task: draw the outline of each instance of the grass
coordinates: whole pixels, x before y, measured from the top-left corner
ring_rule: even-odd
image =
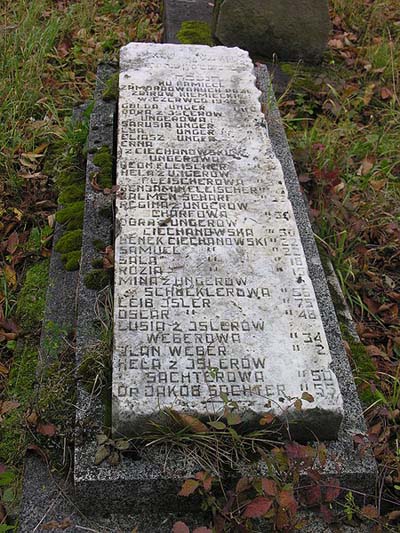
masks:
[[[334,27],[322,67],[283,65],[283,69],[293,75],[289,88],[280,100],[280,108],[284,118],[290,144],[302,185],[307,195],[315,233],[322,252],[331,259],[345,296],[353,315],[362,344],[347,343],[370,431],[371,445],[379,463],[382,477],[380,492],[389,500],[399,502],[400,461],[398,451],[400,370],[400,326],[398,305],[400,300],[400,169],[398,148],[400,139],[400,7],[397,2],[357,0],[350,2],[343,0],[331,0],[331,15]],[[382,502],[381,511],[387,510]]]

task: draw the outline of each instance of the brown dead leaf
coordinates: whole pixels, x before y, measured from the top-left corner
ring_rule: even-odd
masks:
[[[27,413],[26,420],[26,422],[31,426],[36,427],[36,426],[38,422],[38,415],[35,411],[31,411],[33,412]]]
[[[179,413],[178,415],[183,424],[188,427],[195,433],[205,433],[209,432],[209,428],[202,422],[198,419],[190,415]]]
[[[386,179],[382,179],[380,180],[371,180],[369,181],[369,185],[377,192],[383,189],[387,184],[387,180]]]
[[[7,243],[7,251],[11,254],[13,254],[17,248],[19,243],[19,239],[18,234],[15,230],[9,237]]]
[[[17,284],[16,272],[15,272],[14,268],[10,265],[5,265],[3,269],[3,270],[7,284],[10,288],[15,288]]]
[[[41,529],[45,530],[60,529],[64,530],[73,525],[72,521],[68,518],[66,518],[60,522],[53,520],[42,525]]]
[[[13,410],[14,410],[20,406],[20,403],[16,401],[5,401],[1,403],[0,408],[0,415],[3,415],[8,413]]]
[[[381,88],[380,95],[383,100],[385,100],[389,99],[393,97],[393,92],[390,88],[386,87],[382,87],[384,88]]]
[[[361,163],[361,165],[357,172],[358,177],[359,176],[364,176],[370,173],[375,163],[375,158],[368,156],[366,157],[365,157]]]
[[[55,435],[57,430],[55,425],[50,423],[41,423],[36,427],[37,432],[45,436],[52,437]]]

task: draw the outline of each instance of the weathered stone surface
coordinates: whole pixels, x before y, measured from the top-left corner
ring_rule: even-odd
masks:
[[[281,60],[295,61],[300,60],[313,63],[319,62],[325,49],[330,29],[329,13],[327,0],[221,0],[216,3],[214,21],[214,34],[218,41],[227,46],[238,46],[247,50],[252,53],[260,55],[270,59],[275,55]]]
[[[237,49],[131,43],[121,50],[117,181],[119,188],[116,204],[117,216],[113,382],[113,426],[116,433],[129,434],[142,431],[145,419],[156,416],[165,406],[201,417],[221,412],[223,405],[222,395],[237,402],[244,420],[257,422],[267,403],[278,416],[287,416],[293,424],[300,423],[320,437],[331,438],[336,436],[342,417],[342,400],[336,378],[330,368],[331,358],[295,220],[284,182],[281,166],[273,151],[259,101],[252,64],[246,52]],[[314,399],[304,403],[302,411],[295,409],[294,401],[306,392]]]

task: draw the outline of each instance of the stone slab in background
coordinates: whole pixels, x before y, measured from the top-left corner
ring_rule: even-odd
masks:
[[[328,0],[220,0],[216,2],[213,32],[217,40],[222,44],[228,46],[238,46],[252,53],[271,60],[275,55],[279,61],[294,61],[303,60],[310,63],[316,63],[320,62],[327,43],[330,27]]]
[[[213,4],[212,0],[164,0],[164,41],[167,43],[179,43],[177,36],[183,22],[188,21],[194,21],[209,22],[212,16]]]

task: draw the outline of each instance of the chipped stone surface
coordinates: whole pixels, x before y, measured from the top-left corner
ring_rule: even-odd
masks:
[[[113,424],[115,433],[130,434],[143,431],[145,419],[156,416],[165,407],[200,416],[217,414],[224,408],[221,394],[236,402],[245,420],[257,421],[270,401],[272,411],[322,438],[334,438],[339,428],[343,410],[337,379],[330,368],[331,358],[316,299],[280,164],[273,151],[259,101],[252,64],[247,53],[236,48],[166,45],[132,43],[121,50],[117,179],[116,228],[115,314],[113,372]],[[304,401],[302,411],[295,410],[294,401],[307,392],[314,400]]]

